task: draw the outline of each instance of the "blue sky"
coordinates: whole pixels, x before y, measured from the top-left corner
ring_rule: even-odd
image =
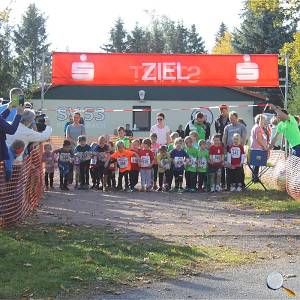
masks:
[[[123,19],[128,30],[132,29],[137,21],[146,27],[150,21],[150,17],[145,11],[154,11],[159,15],[163,14],[175,20],[181,20],[187,25],[195,23],[209,50],[213,47],[215,35],[222,20],[231,30],[235,27],[239,26],[240,22],[239,16],[242,6],[242,0],[187,0],[183,1],[161,0],[112,0],[108,1],[94,0],[86,0],[84,1],[72,0],[1,0],[0,5],[0,9],[5,8],[9,3],[12,9],[11,21],[14,25],[19,22],[22,14],[30,3],[36,3],[37,7],[48,16],[47,27],[51,44],[51,50],[62,51],[66,50],[80,52],[98,52],[101,44],[107,42],[109,31],[115,21],[119,16]]]

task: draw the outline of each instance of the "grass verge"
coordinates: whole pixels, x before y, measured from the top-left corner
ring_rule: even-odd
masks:
[[[252,208],[258,211],[268,213],[274,212],[293,213],[300,213],[300,202],[296,201],[292,198],[284,191],[270,190],[266,191],[258,184],[252,185],[250,189],[245,191],[241,193],[235,193],[230,196],[230,202],[236,204],[242,208]]]
[[[128,241],[119,233],[105,229],[93,228],[82,226],[71,226],[53,225],[31,226],[19,227],[0,231],[0,299],[18,299],[22,297],[43,298],[82,293],[84,289],[92,286],[100,291],[112,291],[120,285],[135,285],[153,278],[159,279],[184,274],[189,274],[209,268],[222,265],[234,265],[249,262],[255,259],[255,255],[227,248],[213,247],[197,247],[183,246],[143,237],[134,241]]]

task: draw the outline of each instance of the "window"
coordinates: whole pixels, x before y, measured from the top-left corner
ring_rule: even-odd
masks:
[[[150,131],[151,123],[151,106],[133,106],[133,109],[143,109],[147,111],[134,111],[133,114],[133,128],[134,130],[143,131]]]

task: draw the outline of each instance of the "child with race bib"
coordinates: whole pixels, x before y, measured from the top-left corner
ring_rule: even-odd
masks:
[[[207,144],[205,140],[203,140],[203,139],[199,141],[198,163],[197,168],[197,172],[198,190],[199,192],[203,192],[206,190],[203,188],[203,184],[206,185],[206,189],[207,187],[208,179],[207,175],[208,167],[209,156],[209,152],[207,148]]]
[[[198,154],[198,150],[194,148],[193,143],[192,137],[191,136],[187,136],[184,141],[185,141],[186,148],[185,149],[188,155],[188,158],[186,159],[185,170],[186,188],[186,192],[196,192],[197,174],[197,168]]]
[[[209,151],[210,158],[209,159],[209,170],[210,176],[211,192],[220,192],[221,190],[221,172],[222,168],[224,165],[224,148],[221,142],[221,138],[220,135],[215,135],[213,138],[213,144],[210,146]]]
[[[174,132],[170,134],[171,142],[172,143],[168,144],[167,149],[168,152],[171,152],[174,148],[174,143],[176,138],[179,138],[179,134],[176,132]]]
[[[233,136],[233,144],[229,147],[227,155],[228,173],[228,177],[229,175],[228,181],[230,184],[230,192],[237,191],[239,192],[242,191],[243,171],[243,166],[245,158],[245,154],[243,145],[241,145],[241,136],[237,133],[236,132]]]
[[[183,192],[183,188],[182,187],[185,164],[186,157],[188,159],[188,155],[184,149],[183,150],[184,143],[182,138],[176,138],[174,142],[174,149],[172,150],[170,154],[172,161],[172,167],[173,175],[175,179],[175,187],[172,191],[179,192]]]
[[[171,167],[172,161],[170,155],[167,150],[167,146],[163,145],[162,147],[161,145],[158,154],[156,155],[156,159],[158,163],[159,186],[160,187],[156,190],[158,191],[163,191],[163,185],[165,181],[165,185],[164,189],[165,191],[169,191],[171,187],[172,179],[172,174]]]
[[[153,179],[153,174],[152,167],[154,159],[154,155],[152,151],[151,150],[151,140],[149,139],[144,139],[142,142],[142,148],[140,152],[140,165],[141,183],[142,191],[147,191],[147,192],[151,190]]]
[[[98,161],[97,154],[95,150],[96,146],[97,148],[97,143],[93,142],[90,146],[91,146],[91,153],[90,170],[90,174],[92,181],[92,187],[90,188],[94,189],[98,187],[99,187],[100,181],[99,176],[98,165]]]
[[[191,131],[189,134],[189,135],[192,139],[192,144],[194,148],[198,150],[199,148],[198,141],[199,143],[199,135],[197,131]]]
[[[80,168],[80,179],[79,177],[80,184],[79,189],[87,189],[89,186],[89,173],[91,154],[91,149],[90,145],[87,144],[86,136],[82,135],[78,137],[78,143],[74,150],[74,152],[75,156],[79,157],[80,161],[79,170]]]
[[[138,157],[138,155],[134,152],[130,150],[126,149],[124,144],[121,140],[116,143],[116,150],[111,156],[111,162],[112,162],[116,161],[118,165],[119,171],[118,184],[116,189],[120,191],[123,190],[122,182],[124,177],[125,184],[125,188],[124,191],[128,191],[129,189],[129,180],[128,176],[131,169],[131,158],[134,156]]]
[[[130,188],[132,192],[136,191],[136,186],[138,182],[139,178],[140,168],[139,163],[140,161],[138,157],[134,156],[132,156],[131,159],[131,169],[129,173],[130,183]],[[135,152],[136,154],[140,155],[140,142],[138,139],[134,139],[132,142],[131,147],[131,151]]]

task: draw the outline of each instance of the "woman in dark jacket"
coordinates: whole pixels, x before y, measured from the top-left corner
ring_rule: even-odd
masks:
[[[7,109],[6,109],[1,113],[0,114],[0,161],[8,160],[9,159],[7,146],[6,143],[6,134],[13,135],[16,131],[19,125],[21,119],[21,115],[23,111],[23,107],[19,106],[17,109],[17,114],[11,124],[6,121],[6,119],[10,113],[11,105],[12,104],[10,104]]]

